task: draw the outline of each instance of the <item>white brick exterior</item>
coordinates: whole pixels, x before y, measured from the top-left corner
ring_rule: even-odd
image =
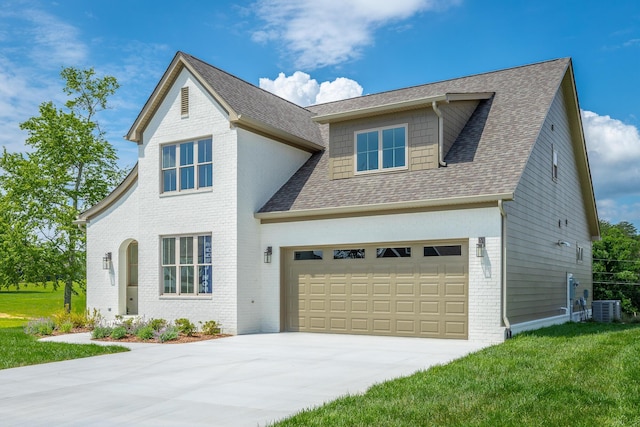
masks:
[[[500,297],[501,275],[500,245],[501,217],[497,208],[487,208],[347,218],[268,224],[261,225],[262,247],[272,246],[274,251],[271,264],[260,264],[263,290],[262,315],[263,332],[280,332],[280,303],[281,269],[280,248],[287,247],[359,243],[434,240],[469,240],[469,339],[496,342],[504,340],[504,329],[501,325],[501,301]],[[487,256],[477,259],[475,252],[477,237],[487,237]]]
[[[97,308],[108,320],[119,314],[126,314],[126,248],[130,242],[137,241],[139,250],[138,315],[171,320],[184,316],[195,322],[213,320],[220,322],[227,334],[260,332],[260,287],[258,271],[263,252],[258,237],[260,224],[252,215],[310,157],[308,153],[230,126],[226,113],[187,71],[183,69],[145,130],[139,150],[138,181],[119,201],[87,224],[88,309]],[[162,236],[203,234],[211,232],[213,245],[213,295],[201,297],[161,296],[160,245]],[[160,169],[162,144],[194,140],[211,136],[213,141],[213,186],[211,190],[186,194],[161,194]],[[189,86],[190,117],[182,118],[180,111],[180,87]],[[102,270],[102,256],[107,252],[113,253],[113,271]]]

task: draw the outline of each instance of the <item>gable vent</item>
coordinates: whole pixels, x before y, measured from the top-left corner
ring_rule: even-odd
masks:
[[[182,87],[181,90],[181,115],[186,117],[189,113],[189,87]]]

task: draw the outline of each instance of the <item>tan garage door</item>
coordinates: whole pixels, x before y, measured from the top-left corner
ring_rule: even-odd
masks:
[[[373,245],[351,245],[347,247],[321,247],[288,249],[284,251],[285,282],[283,288],[284,324],[286,330],[293,331],[427,337],[465,339],[468,334],[468,252],[466,242],[413,242],[409,243],[389,243]]]

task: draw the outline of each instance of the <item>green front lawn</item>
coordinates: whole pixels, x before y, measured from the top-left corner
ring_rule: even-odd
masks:
[[[52,362],[128,351],[127,348],[119,346],[103,346],[95,344],[72,344],[48,342],[39,342],[36,337],[25,334],[22,327],[0,328],[0,369]]]
[[[573,323],[521,334],[502,344],[491,347],[443,366],[438,366],[411,376],[373,386],[363,395],[344,397],[313,410],[308,410],[275,425],[284,426],[529,426],[595,425],[602,426],[640,425],[640,325]]]
[[[0,321],[7,319],[3,315],[9,315],[15,318],[27,319],[32,318],[46,317],[53,313],[64,309],[64,285],[62,285],[55,291],[50,283],[46,288],[41,286],[29,285],[24,285],[18,290],[13,289],[9,290],[4,289],[0,290]],[[85,310],[86,304],[86,296],[82,291],[77,295],[72,295],[71,305],[74,312],[81,313]]]
[[[84,345],[47,342],[39,342],[36,337],[26,334],[23,329],[30,319],[45,317],[64,309],[64,289],[61,285],[55,292],[51,285],[46,288],[30,285],[17,290],[0,290],[0,369],[10,368],[29,365],[128,351],[125,347],[118,346]],[[84,312],[86,305],[86,295],[72,295],[72,311],[79,313]]]

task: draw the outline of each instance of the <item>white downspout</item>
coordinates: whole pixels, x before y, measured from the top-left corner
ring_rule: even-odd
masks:
[[[502,317],[506,330],[506,339],[511,338],[511,325],[507,315],[507,300],[506,259],[507,222],[506,221],[507,215],[504,209],[503,199],[498,200],[498,205],[501,215],[501,223],[502,227],[501,234],[501,270],[502,298]]]
[[[432,100],[432,107],[434,111],[438,117],[438,160],[439,166],[447,167],[447,165],[444,159],[444,146],[443,148],[444,141],[443,120],[443,116],[441,111],[437,106],[437,102]]]

